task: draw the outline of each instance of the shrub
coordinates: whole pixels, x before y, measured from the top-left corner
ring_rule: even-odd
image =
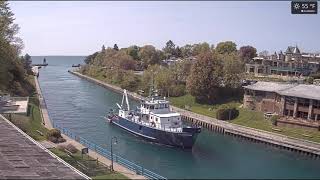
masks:
[[[57,137],[55,138],[63,137],[61,135],[61,131],[58,129],[52,129],[48,131],[47,136],[48,137]]]
[[[232,107],[233,108],[229,107],[225,106],[226,107],[221,107],[216,111],[216,115],[217,119],[222,120],[231,120],[236,118],[239,114],[239,112],[236,108]]]
[[[274,115],[270,118],[270,122],[271,121],[273,125],[277,126],[277,121],[279,118],[279,116],[278,115]]]
[[[170,90],[170,94],[168,94],[172,97],[176,97],[185,95],[186,91],[186,86],[182,84],[178,84],[180,85],[172,85]]]
[[[66,141],[61,135],[61,134],[60,130],[56,129],[52,129],[48,131],[47,134],[47,139],[52,142],[57,143],[61,143]]]

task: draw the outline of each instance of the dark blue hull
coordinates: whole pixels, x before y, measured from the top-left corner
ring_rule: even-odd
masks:
[[[139,124],[118,116],[108,117],[110,123],[114,124],[148,141],[160,144],[184,148],[192,148],[192,147],[196,140],[198,134],[200,133],[201,129],[200,127],[189,127],[183,128],[182,132],[171,132],[158,129],[146,126]]]

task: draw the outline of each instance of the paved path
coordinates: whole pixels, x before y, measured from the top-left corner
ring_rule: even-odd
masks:
[[[45,101],[42,95],[40,87],[38,81],[37,77],[35,75],[36,89],[38,94],[40,106],[40,108],[44,124],[44,126],[48,129],[53,129],[53,127],[50,119],[48,113]],[[136,175],[136,173],[116,163],[114,163],[114,170],[121,173],[127,177],[131,179],[146,179],[146,177],[140,175]],[[112,165],[111,164],[111,161],[103,156],[91,150],[89,150],[89,156],[95,159],[98,159],[102,163],[108,166]],[[63,134],[62,135],[66,141],[65,143],[61,143],[57,145],[64,144],[71,144],[75,146],[78,150],[80,150],[85,147],[85,146]],[[44,143],[45,145],[49,147],[48,143]]]

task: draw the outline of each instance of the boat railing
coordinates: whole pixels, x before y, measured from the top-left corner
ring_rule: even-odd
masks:
[[[182,128],[171,128],[167,127],[167,129],[165,126],[159,127],[161,128],[151,125],[151,123],[147,123],[142,121],[136,120],[132,118],[130,120],[136,123],[149,127],[162,130],[170,132],[182,132]]]
[[[84,138],[76,134],[68,129],[53,123],[53,127],[58,129],[62,131],[62,133],[73,139],[83,145],[87,147],[91,150],[111,160],[111,152],[108,150],[92,142],[91,142]],[[118,155],[114,153],[113,154],[113,161],[133,171],[138,175],[142,175],[149,179],[166,179],[166,178],[145,168]]]

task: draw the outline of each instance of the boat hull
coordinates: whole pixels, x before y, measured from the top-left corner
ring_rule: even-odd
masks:
[[[140,124],[118,116],[114,116],[110,118],[108,118],[108,119],[110,123],[118,126],[123,129],[140,137],[148,141],[160,144],[177,147],[189,149],[193,146],[196,140],[197,136],[200,132],[202,128],[189,127],[191,128],[183,128],[183,132],[176,132],[166,131],[154,128]]]

